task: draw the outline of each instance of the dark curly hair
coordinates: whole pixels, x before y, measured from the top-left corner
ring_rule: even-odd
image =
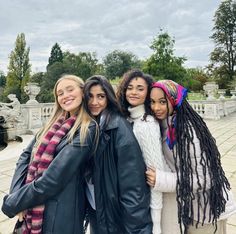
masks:
[[[124,74],[120,83],[117,89],[116,96],[117,94],[117,99],[120,105],[121,109],[121,110],[125,117],[129,117],[130,115],[128,108],[130,105],[126,99],[126,91],[130,82],[134,79],[136,78],[140,78],[144,79],[147,85],[148,89],[148,90],[144,105],[145,107],[145,114],[144,118],[146,118],[145,116],[149,114],[151,114],[150,103],[150,93],[153,81],[153,80],[152,76],[149,75],[144,73],[140,70],[139,69],[135,69],[129,71]]]

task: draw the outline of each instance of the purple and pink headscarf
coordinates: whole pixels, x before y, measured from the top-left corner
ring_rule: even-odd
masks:
[[[182,102],[187,95],[187,89],[182,86],[171,80],[161,80],[154,83],[153,83],[152,87],[155,88],[160,88],[163,90],[174,109],[174,110],[180,106],[181,106]],[[173,122],[171,123],[174,123],[170,125],[167,132],[167,143],[170,149],[172,149],[176,142],[176,136],[175,132],[176,126],[176,116],[174,116],[172,120]]]

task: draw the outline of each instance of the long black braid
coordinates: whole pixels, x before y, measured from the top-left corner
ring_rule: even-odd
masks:
[[[230,185],[221,166],[220,154],[216,144],[216,142],[202,118],[197,114],[186,100],[183,100],[182,104],[178,108],[174,110],[176,114],[176,147],[174,147],[173,152],[177,177],[176,197],[178,206],[178,220],[180,224],[181,233],[187,234],[188,226],[193,224],[194,217],[193,200],[197,199],[198,206],[197,215],[197,222],[196,226],[205,222],[207,213],[209,206],[209,214],[208,212],[209,220],[206,222],[211,222],[217,227],[217,220],[221,213],[225,211],[225,206],[228,196],[224,196],[230,188]],[[197,160],[196,149],[194,143],[195,133],[200,143],[200,149],[201,151],[200,160]],[[193,190],[193,183],[194,178],[192,174],[196,175],[198,187],[197,191]],[[193,147],[194,157],[194,163],[192,162],[190,154],[190,148]],[[203,172],[203,179],[201,180],[198,169],[200,166]],[[203,216],[200,220],[200,209],[203,209]],[[181,224],[185,225],[183,229]],[[168,123],[169,125],[174,123]]]

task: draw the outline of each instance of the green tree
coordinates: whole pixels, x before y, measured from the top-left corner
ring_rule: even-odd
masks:
[[[3,96],[3,92],[6,82],[6,77],[2,71],[0,71],[0,100],[5,102],[6,101]]]
[[[102,63],[97,63],[96,68],[96,72],[94,73],[98,74],[106,76],[104,75],[106,75],[105,72],[104,64]]]
[[[42,83],[44,79],[44,75],[46,75],[42,72],[38,72],[34,74],[30,77],[30,82],[34,82],[39,84],[39,86],[41,86],[41,82]]]
[[[53,92],[53,88],[56,82],[62,75],[62,74],[66,73],[65,70],[63,63],[59,62],[56,62],[47,68],[47,72],[46,72],[43,77],[42,75],[41,90],[37,98],[39,101],[44,103],[47,102],[53,102],[54,100]]]
[[[157,79],[169,79],[173,80],[182,84],[185,82],[186,76],[186,71],[184,67],[183,68],[183,63],[187,60],[183,57],[178,57],[174,56],[174,45],[175,41],[171,38],[167,32],[162,32],[162,30],[161,30],[157,37],[154,39],[150,47],[154,52],[144,63],[143,66],[143,70],[148,73],[152,75]]]
[[[105,73],[108,79],[114,79],[118,77],[121,77],[124,73],[133,68],[140,68],[140,62],[136,56],[132,53],[119,50],[114,50],[114,51],[106,55],[103,61]]]
[[[85,52],[81,52],[77,54],[78,55],[68,52],[67,51],[64,55],[63,63],[65,68],[66,73],[69,73],[74,74],[80,77],[85,80],[86,79],[91,76],[95,74],[98,69],[97,62],[98,64],[98,61],[95,53]]]
[[[63,58],[62,62],[55,62],[51,65],[47,67],[47,72],[44,74],[36,74],[36,77],[32,77],[32,79],[39,80],[41,80],[41,91],[37,99],[41,102],[49,102],[53,101],[54,97],[53,96],[53,88],[57,80],[64,74],[73,74],[78,76],[85,80],[86,79],[91,76],[95,74],[97,70],[97,63],[96,54],[92,53],[81,52],[76,55],[67,51],[67,52],[63,53]]]
[[[56,44],[52,47],[49,59],[48,62],[49,60],[48,66],[51,66],[53,63],[58,62],[62,62],[63,60],[63,53],[58,43],[54,43]]]
[[[6,77],[2,71],[0,71],[0,87],[4,87],[6,83]]]
[[[191,91],[199,92],[203,90],[203,86],[209,79],[209,78],[206,72],[201,68],[189,68],[187,69],[186,70],[187,75],[186,73],[187,80],[186,78],[185,86]]]
[[[20,33],[17,37],[15,44],[15,49],[11,52],[10,57],[10,59],[8,69],[8,73],[6,79],[6,87],[4,93],[5,97],[6,96],[10,93],[12,93],[16,94],[18,98],[21,102],[25,102],[27,100],[27,96],[24,92],[24,87],[30,78],[31,66],[29,62],[29,55],[30,47],[26,48],[26,42],[24,33]]]
[[[220,83],[222,88],[226,88],[227,84],[228,84],[232,81],[235,74],[236,58],[236,2],[233,0],[227,0],[221,2],[218,9],[216,10],[213,21],[214,21],[213,33],[211,37],[215,43],[215,47],[210,56],[211,63],[208,68],[215,77]]]

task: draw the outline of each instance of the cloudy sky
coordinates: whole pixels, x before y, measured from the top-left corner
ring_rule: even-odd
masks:
[[[33,72],[45,71],[52,46],[57,42],[63,51],[68,50],[73,53],[84,52],[96,52],[97,56],[100,60],[108,53],[116,49],[124,50],[132,52],[142,59],[146,58],[152,54],[152,50],[148,47],[161,28],[168,32],[170,36],[175,39],[175,55],[180,56],[184,56],[187,58],[186,67],[190,67],[205,66],[208,62],[209,58],[209,54],[212,50],[214,45],[210,37],[212,33],[213,23],[213,16],[221,1],[217,0],[121,0],[37,0],[0,0],[0,69],[6,73],[10,54],[13,49],[16,38],[19,33],[24,33],[26,37],[26,42],[30,49],[30,60]]]

